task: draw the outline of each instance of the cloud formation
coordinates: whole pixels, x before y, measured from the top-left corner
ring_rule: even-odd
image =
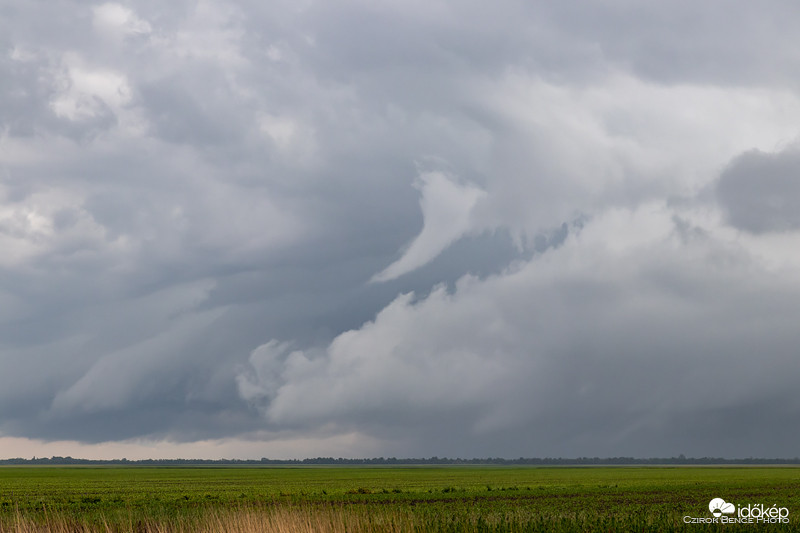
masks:
[[[420,204],[423,217],[423,229],[403,253],[402,257],[374,276],[372,281],[388,281],[425,265],[471,229],[470,215],[476,204],[484,194],[481,190],[469,185],[458,185],[440,173],[426,173],[421,175],[415,185],[421,194]]]
[[[348,428],[373,428],[388,440],[400,439],[417,450],[424,450],[425,440],[443,430],[456,441],[467,442],[484,454],[500,448],[509,457],[523,453],[582,455],[590,447],[601,454],[634,453],[646,442],[654,454],[669,454],[672,449],[688,449],[694,454],[740,454],[760,448],[769,454],[783,454],[781,444],[767,445],[738,421],[740,411],[761,403],[771,406],[767,418],[776,422],[799,407],[792,383],[796,334],[790,325],[800,318],[795,303],[800,287],[792,274],[798,259],[787,260],[781,273],[765,267],[751,251],[740,247],[722,227],[698,226],[691,212],[679,214],[657,203],[632,210],[613,210],[592,220],[557,249],[502,274],[482,280],[467,276],[459,281],[452,292],[441,286],[420,300],[404,294],[380,312],[374,320],[335,338],[324,355],[294,352],[282,359],[270,356],[267,374],[263,346],[250,357],[257,376],[253,382],[242,376],[242,397],[259,401],[268,421],[278,425],[338,423]],[[497,442],[499,435],[525,435],[524,441]],[[717,442],[722,433],[736,436],[732,443]],[[694,428],[691,434],[676,431],[676,423]],[[256,387],[261,395],[247,394]]]
[[[379,455],[794,455],[800,435],[792,424],[800,399],[794,390],[800,224],[796,141],[800,119],[794,32],[800,13],[790,4],[668,2],[663,4],[478,2],[275,2],[182,0],[85,3],[63,0],[46,4],[9,1],[0,25],[0,439],[39,446],[128,446],[141,441],[170,450],[253,450],[253,441],[285,454],[297,442],[297,455],[328,455],[360,439],[358,452]]]
[[[796,147],[791,147],[777,153],[765,153],[758,150],[747,152],[736,158],[724,171],[716,187],[717,194],[731,224],[741,229],[756,233],[762,233],[776,231],[788,231],[800,229],[800,158],[800,153]]]

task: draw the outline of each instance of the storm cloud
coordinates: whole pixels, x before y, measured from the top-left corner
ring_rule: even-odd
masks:
[[[797,138],[800,115],[794,35],[800,13],[792,3],[673,2],[668,4],[476,2],[215,2],[206,0],[103,2],[60,1],[43,4],[10,0],[0,7],[0,441],[33,444],[58,456],[66,441],[92,455],[98,443],[125,454],[282,455],[509,456],[632,455],[795,456],[799,440],[796,350],[800,317],[800,235]]]
[[[717,193],[731,224],[739,228],[756,233],[796,230],[800,228],[800,152],[795,148],[788,148],[778,153],[748,152],[735,159],[723,173],[717,187]]]

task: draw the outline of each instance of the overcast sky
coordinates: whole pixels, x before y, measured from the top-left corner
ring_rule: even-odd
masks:
[[[117,2],[0,0],[0,456],[67,455],[96,458],[378,456],[653,456],[796,457],[800,448],[800,67],[800,7],[795,1],[600,1],[584,2],[361,0],[136,0]]]

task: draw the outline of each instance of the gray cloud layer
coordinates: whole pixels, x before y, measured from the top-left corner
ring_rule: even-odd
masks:
[[[99,441],[139,438],[184,442],[223,437],[248,439],[270,434],[318,439],[355,432],[372,438],[383,455],[796,455],[798,402],[795,362],[799,255],[797,124],[800,118],[793,36],[799,13],[792,3],[599,3],[445,2],[110,2],[62,2],[5,2],[0,13],[0,436]]]
[[[756,233],[775,231],[788,231],[800,229],[800,153],[795,149],[788,149],[778,153],[748,152],[736,158],[723,173],[717,185],[717,194],[731,224],[739,228]]]

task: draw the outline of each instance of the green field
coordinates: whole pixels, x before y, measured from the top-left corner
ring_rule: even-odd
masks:
[[[283,530],[272,523],[283,520],[285,531],[301,530],[300,523],[309,531],[600,531],[629,530],[647,531],[768,530],[800,530],[800,468],[784,467],[486,467],[154,467],[39,467],[0,467],[0,531],[95,531],[254,531]],[[777,526],[758,524],[752,526],[684,524],[683,516],[711,518],[707,503],[717,496],[741,506],[755,504],[788,508],[790,523]]]

